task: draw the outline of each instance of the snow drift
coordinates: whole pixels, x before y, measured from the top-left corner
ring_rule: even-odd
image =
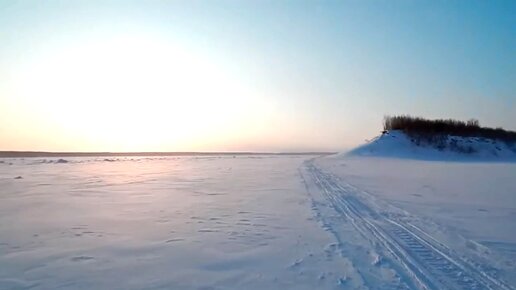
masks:
[[[403,132],[395,130],[385,132],[381,135],[376,137],[365,144],[343,154],[346,156],[366,156],[389,157],[429,160],[451,160],[474,161],[478,160],[493,161],[516,161],[516,144],[512,144],[497,140],[478,137],[465,137],[445,135],[439,136],[438,141],[427,142],[425,139],[420,139],[409,136]]]

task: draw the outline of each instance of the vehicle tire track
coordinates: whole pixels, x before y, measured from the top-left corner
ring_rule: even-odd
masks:
[[[409,223],[399,220],[395,220],[379,213],[359,199],[356,192],[347,188],[338,182],[338,179],[330,174],[324,172],[315,166],[312,159],[305,164],[306,168],[322,195],[338,213],[343,215],[363,237],[370,241],[377,250],[395,261],[404,272],[399,275],[409,278],[417,288],[429,290],[446,289],[455,289],[472,290],[476,289],[499,290],[513,290],[515,289],[484,271],[468,261],[464,260],[445,245],[439,242],[429,234]]]

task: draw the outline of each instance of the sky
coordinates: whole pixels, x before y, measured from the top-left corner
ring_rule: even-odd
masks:
[[[339,151],[351,148],[379,134],[384,115],[405,114],[433,118],[479,119],[481,125],[516,129],[516,1],[421,1],[417,0],[339,1],[80,1],[0,1],[0,150],[73,151]]]

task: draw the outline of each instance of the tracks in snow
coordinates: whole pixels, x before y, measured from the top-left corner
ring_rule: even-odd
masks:
[[[356,192],[339,183],[338,179],[331,175],[322,171],[314,165],[312,160],[305,163],[307,171],[323,196],[339,214],[343,215],[363,237],[370,241],[376,250],[393,261],[401,270],[400,276],[409,279],[411,284],[420,289],[433,290],[442,289],[485,290],[514,290],[514,288],[506,284],[477,266],[465,260],[445,245],[439,242],[430,235],[419,228],[407,222],[396,220],[377,212],[359,199]]]

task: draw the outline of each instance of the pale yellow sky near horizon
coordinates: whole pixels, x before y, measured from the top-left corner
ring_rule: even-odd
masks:
[[[0,150],[85,151],[269,151],[329,150],[334,149],[328,144],[311,140],[302,140],[302,131],[311,130],[309,124],[286,115],[278,117],[278,105],[273,98],[257,94],[242,86],[238,77],[225,71],[223,66],[178,44],[143,34],[132,34],[80,42],[36,55],[33,59],[19,63],[12,74],[5,95],[10,96],[0,100],[3,111],[0,128],[4,137],[9,136],[12,143],[0,142]],[[294,148],[289,148],[284,144],[297,143]]]
[[[403,2],[321,1],[103,1],[99,0],[45,1],[0,1],[0,150],[57,151],[252,151],[279,152],[306,151],[343,151],[379,134],[384,115],[408,114],[430,118],[479,119],[482,125],[516,130],[515,44],[512,27],[514,6],[508,2],[486,3],[482,1],[409,3]]]

